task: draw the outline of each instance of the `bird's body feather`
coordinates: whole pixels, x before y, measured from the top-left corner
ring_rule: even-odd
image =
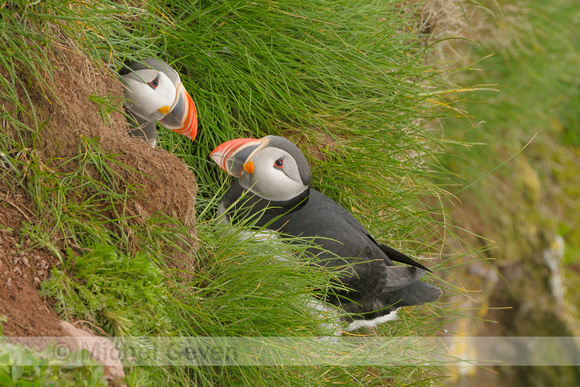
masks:
[[[341,285],[327,295],[326,301],[355,316],[348,317],[358,321],[362,319],[385,321],[385,316],[403,306],[418,305],[436,300],[442,293],[437,286],[421,281],[421,277],[427,272],[427,268],[401,252],[375,241],[360,222],[348,211],[330,198],[310,187],[311,177],[310,166],[301,151],[290,140],[277,136],[268,136],[261,139],[234,139],[222,144],[209,155],[224,171],[237,178],[223,197],[220,207],[233,223],[249,221],[257,227],[270,229],[293,237],[310,238],[312,245],[308,250],[316,257],[315,264],[335,272]],[[405,266],[395,265],[393,261],[403,262]],[[292,242],[297,238],[287,238]]]
[[[425,273],[425,267],[404,254],[390,247],[377,243],[369,234],[362,224],[350,213],[336,202],[311,187],[301,195],[288,201],[279,202],[266,200],[244,189],[236,179],[222,200],[222,205],[226,208],[230,208],[230,214],[235,222],[255,215],[255,227],[263,227],[296,237],[313,238],[314,245],[308,251],[318,257],[320,264],[331,270],[341,270],[340,280],[353,291],[339,293],[328,298],[331,303],[340,305],[348,312],[360,314],[364,318],[374,318],[402,306],[420,304],[436,300],[441,293],[438,287],[419,281]],[[395,266],[393,260],[401,261],[414,266]]]

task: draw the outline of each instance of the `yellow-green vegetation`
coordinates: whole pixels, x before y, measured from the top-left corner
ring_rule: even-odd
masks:
[[[566,244],[564,263],[576,266],[580,244],[580,206],[577,199],[580,178],[577,172],[580,144],[577,128],[580,124],[580,91],[578,81],[580,73],[580,44],[576,38],[579,28],[576,22],[580,14],[574,2],[563,0],[549,3],[536,2],[504,4],[499,8],[487,3],[489,13],[476,16],[485,19],[489,27],[475,35],[478,45],[470,45],[470,59],[487,58],[473,66],[479,71],[462,74],[462,81],[474,85],[484,85],[496,91],[480,91],[469,96],[464,106],[474,127],[466,131],[464,122],[450,121],[445,124],[447,136],[456,136],[473,145],[449,147],[451,157],[447,158],[450,169],[459,173],[463,182],[472,182],[484,177],[459,194],[462,200],[476,207],[482,234],[495,241],[501,248],[493,254],[502,259],[512,259],[529,253],[540,233],[548,234],[547,240],[557,234],[564,237]]]
[[[578,108],[580,91],[577,80],[579,74],[580,44],[575,37],[578,32],[576,3],[570,1],[558,1],[548,4],[538,2],[503,4],[500,9],[488,3],[489,13],[476,17],[485,18],[488,28],[475,34],[478,45],[470,45],[470,59],[487,58],[472,66],[479,71],[461,72],[462,81],[487,87],[494,90],[477,92],[467,96],[465,106],[474,128],[465,131],[465,122],[450,121],[445,125],[447,135],[452,136],[462,129],[461,138],[474,145],[468,147],[460,145],[450,149],[449,165],[467,182],[485,176],[479,183],[474,183],[460,196],[477,200],[484,222],[487,215],[493,217],[488,223],[499,221],[503,227],[495,227],[497,234],[489,237],[499,242],[524,239],[535,231],[530,226],[540,227],[545,222],[550,222],[573,249],[580,245],[580,239],[577,214],[580,209],[573,197],[577,196],[577,176],[575,172],[580,138],[576,129],[579,124]],[[512,251],[504,253],[508,258]],[[495,228],[487,226],[490,232]]]
[[[531,336],[560,336],[577,335],[580,273],[580,176],[577,171],[580,160],[580,140],[578,129],[580,122],[580,43],[578,39],[580,11],[575,1],[559,0],[548,3],[540,1],[517,2],[513,1],[502,2],[482,1],[480,11],[472,14],[471,32],[466,35],[476,43],[462,46],[475,71],[458,73],[454,79],[469,86],[491,89],[466,95],[461,107],[470,121],[446,120],[443,125],[446,137],[462,140],[464,144],[448,145],[449,155],[444,158],[447,166],[458,175],[456,181],[469,187],[455,190],[464,205],[461,216],[469,229],[490,239],[473,242],[492,246],[487,255],[496,260],[499,271],[506,278],[498,280],[496,288],[486,290],[490,306],[511,308],[497,311],[493,316],[500,324],[486,326],[493,334]],[[578,374],[572,367],[550,367],[521,368],[502,371],[492,384],[560,385],[577,384]],[[565,292],[562,299],[557,281],[562,275]]]
[[[108,385],[103,376],[103,369],[95,360],[91,359],[89,353],[85,351],[76,357],[82,359],[83,364],[78,366],[72,366],[66,362],[53,358],[50,347],[40,353],[32,349],[10,344],[3,344],[0,348],[0,383],[5,386],[15,385],[24,387],[28,386],[51,385],[79,385],[103,387]]]

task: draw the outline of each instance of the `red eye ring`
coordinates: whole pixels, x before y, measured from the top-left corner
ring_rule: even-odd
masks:
[[[274,164],[274,168],[276,168],[282,170],[284,165],[283,166],[284,158],[285,157],[281,157],[275,161]]]
[[[153,89],[156,89],[159,85],[160,74],[159,74],[151,81],[146,83]]]

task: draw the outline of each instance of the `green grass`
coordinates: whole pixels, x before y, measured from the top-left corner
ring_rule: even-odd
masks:
[[[154,263],[147,254],[139,253],[132,256],[118,256],[114,248],[110,246],[96,246],[92,251],[81,257],[76,258],[72,252],[60,269],[53,268],[52,277],[42,283],[41,295],[56,298],[55,311],[60,315],[68,319],[75,317],[90,321],[102,327],[113,336],[144,336],[154,332],[163,333],[167,331],[168,320],[163,310],[166,294],[163,272]]]
[[[42,353],[17,345],[3,344],[0,350],[0,384],[7,386],[11,385],[18,386],[60,385],[64,385],[107,386],[102,367],[90,357],[89,353],[85,351],[81,354],[76,354],[76,359],[83,359],[83,365],[72,366],[66,362],[61,362],[51,357],[50,348]]]
[[[549,302],[541,303],[554,310],[546,313],[536,313],[523,324],[510,325],[513,314],[497,314],[501,330],[516,335],[525,335],[525,330],[540,335],[561,335],[563,331],[578,332],[580,275],[580,223],[579,186],[580,140],[578,134],[580,103],[580,44],[578,40],[580,12],[575,1],[559,0],[548,3],[539,1],[519,2],[503,2],[499,10],[494,2],[483,2],[490,10],[483,35],[465,52],[472,61],[486,57],[473,66],[477,71],[459,74],[454,80],[463,84],[487,85],[497,91],[470,93],[459,107],[468,112],[468,120],[445,120],[442,137],[455,138],[465,143],[480,144],[469,147],[447,143],[448,154],[441,160],[448,169],[458,174],[450,180],[460,185],[470,181],[469,188],[457,193],[459,200],[469,208],[468,214],[478,233],[486,235],[490,250],[484,253],[506,268],[516,267],[527,276],[522,282],[515,279],[507,285],[509,292],[494,292],[495,303],[512,304],[514,313],[521,313],[527,308],[517,308],[531,300],[549,296]],[[562,280],[563,302],[555,302],[550,288],[540,286],[526,288],[527,284],[541,284],[546,278],[543,256],[559,250],[558,237],[564,240],[563,258],[558,263],[558,274]],[[506,372],[504,377],[525,378],[547,384],[558,384],[557,379],[574,378],[558,367],[537,367]],[[552,314],[556,322],[547,323],[546,316]]]
[[[479,181],[459,194],[460,200],[474,203],[487,236],[503,247],[498,257],[509,259],[520,254],[525,245],[510,243],[515,240],[526,240],[539,230],[563,234],[572,257],[580,244],[577,197],[578,193],[577,164],[579,139],[577,133],[580,89],[578,84],[580,56],[580,46],[576,37],[580,30],[574,21],[580,15],[574,2],[564,0],[548,3],[530,2],[523,5],[513,3],[498,9],[493,3],[486,4],[495,16],[488,15],[488,24],[495,28],[492,34],[481,37],[479,45],[470,46],[469,54],[471,58],[487,58],[476,65],[477,71],[461,74],[461,82],[476,85],[488,85],[497,90],[467,94],[463,108],[469,112],[469,121],[446,120],[443,136],[460,139],[465,143],[480,144],[469,147],[448,143],[449,154],[444,159],[448,168],[458,174],[456,181],[460,183]]]
[[[282,245],[275,241],[242,240],[236,228],[221,225],[213,216],[228,179],[207,157],[218,143],[240,136],[284,135],[299,143],[312,165],[313,186],[335,199],[356,215],[377,239],[415,254],[439,251],[441,244],[439,230],[447,227],[441,216],[446,186],[432,183],[443,143],[422,125],[445,114],[443,92],[454,92],[433,67],[425,63],[425,50],[414,30],[415,14],[401,2],[368,1],[353,3],[349,1],[221,2],[157,1],[143,3],[106,1],[86,3],[50,0],[28,5],[6,1],[0,8],[2,60],[1,97],[13,105],[2,105],[1,117],[16,130],[0,135],[0,149],[16,170],[1,175],[8,187],[24,190],[33,201],[35,218],[20,233],[57,254],[63,265],[43,287],[44,294],[54,297],[61,316],[87,319],[110,335],[191,336],[308,336],[329,334],[301,300],[326,292],[333,276],[313,268],[304,252],[307,244]],[[159,56],[175,66],[196,103],[201,123],[196,143],[162,129],[159,145],[182,158],[196,174],[199,186],[196,232],[199,244],[193,278],[185,279],[168,269],[165,263],[172,249],[181,248],[187,229],[180,220],[157,215],[141,226],[131,225],[122,209],[139,195],[141,187],[125,185],[117,170],[127,168],[101,149],[98,140],[80,137],[78,155],[64,163],[39,161],[36,143],[47,123],[40,120],[27,90],[36,85],[45,85],[47,90],[56,85],[48,59],[56,55],[53,45],[72,41],[101,69],[118,69],[123,60]],[[129,370],[128,385],[191,384],[323,385],[341,383],[364,385],[399,384],[427,385],[444,377],[445,368],[412,366],[386,367],[369,371],[368,367],[153,367],[137,367]],[[416,308],[380,331],[385,335],[433,334],[440,324]],[[108,114],[116,109],[119,101],[95,93],[86,104],[99,109],[105,126],[109,124]],[[274,257],[290,253],[297,259],[285,264]],[[26,127],[19,116],[27,115],[33,124]],[[435,303],[431,308],[442,316],[446,311]],[[65,247],[76,252],[64,256],[59,251]],[[438,261],[427,264],[436,270],[442,266]],[[46,99],[59,103],[49,92]]]
[[[69,353],[77,361],[74,366],[52,356],[56,348],[50,346],[41,352],[18,345],[2,342],[0,349],[0,381],[1,385],[33,386],[54,384],[67,385],[77,385],[81,383],[87,386],[108,386],[104,377],[103,368],[95,360],[91,359],[89,353],[85,350]],[[0,318],[0,323],[4,322],[4,318]],[[0,336],[3,328],[0,324]]]

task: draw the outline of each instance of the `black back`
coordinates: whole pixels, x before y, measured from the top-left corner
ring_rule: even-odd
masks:
[[[253,217],[252,221],[258,227],[263,227],[293,236],[313,238],[314,245],[309,251],[317,256],[321,265],[334,270],[341,270],[340,280],[352,290],[346,293],[338,293],[336,297],[331,296],[329,300],[335,304],[344,304],[354,300],[359,307],[351,308],[355,313],[370,313],[374,316],[378,309],[384,309],[395,303],[399,306],[420,304],[437,299],[442,292],[437,287],[419,281],[427,268],[404,254],[390,247],[376,242],[358,220],[350,213],[336,202],[314,189],[308,189],[301,195],[287,202],[278,202],[268,201],[246,191],[236,179],[222,200],[222,205],[226,208],[234,205],[229,214],[233,223]],[[412,266],[395,266],[393,260],[399,261]],[[368,307],[361,307],[365,302]]]

